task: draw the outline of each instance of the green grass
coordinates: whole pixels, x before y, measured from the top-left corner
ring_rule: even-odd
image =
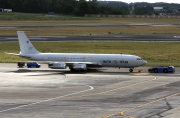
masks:
[[[119,27],[71,27],[53,28],[13,28],[9,29],[4,28],[0,28],[0,36],[17,36],[17,31],[20,30],[25,31],[28,36],[87,36],[91,34],[91,36],[104,35],[102,36],[115,35],[113,36],[135,35],[154,34],[179,34],[180,30],[180,27],[178,26],[159,26],[155,27],[149,26],[131,26],[125,27],[127,26],[123,26]]]
[[[25,26],[58,26],[66,24],[144,24],[148,23],[159,24],[180,24],[180,19],[166,18],[158,18],[160,19],[154,18],[105,18],[79,17],[63,15],[58,15],[36,14],[14,13],[0,13],[0,25],[8,25],[12,26],[16,25]],[[30,36],[65,36],[86,36],[91,34],[92,35],[114,35],[118,36],[125,35],[148,34],[179,34],[180,30],[180,26],[127,26],[122,26],[118,27],[114,26],[110,26],[106,27],[66,27],[56,28],[58,27],[52,28],[0,28],[0,36],[17,36],[16,31],[21,30],[26,31],[27,35]]]
[[[150,23],[159,23],[157,24],[170,23],[176,24],[180,23],[180,20],[175,18],[111,18],[93,17],[81,17],[65,15],[56,14],[56,15],[38,14],[19,13],[0,13],[0,25],[50,25],[69,24],[132,24],[137,23],[135,24]]]
[[[47,42],[34,42],[35,48],[36,46],[38,50],[42,52],[49,52],[76,53],[102,53],[107,54],[105,53],[114,54],[122,54],[120,53],[126,54],[130,54],[137,55],[148,61],[148,65],[150,66],[159,65],[169,65],[180,66],[180,54],[179,56],[180,48],[180,43],[172,42]],[[0,61],[1,63],[22,61],[24,59],[14,56],[5,54],[4,52],[8,52],[19,53],[19,48],[18,43],[0,43]]]
[[[57,14],[53,15],[43,14],[39,14],[23,13],[18,13],[14,12],[12,13],[0,13],[0,20],[3,21],[18,21],[18,20],[22,21],[31,20],[36,21],[40,21],[44,20],[42,21],[55,20],[65,20],[63,21],[68,20],[85,20],[94,19],[98,19],[96,18],[91,18],[83,17],[79,17],[68,15],[63,15]]]

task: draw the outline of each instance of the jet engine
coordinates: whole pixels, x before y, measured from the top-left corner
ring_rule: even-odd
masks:
[[[73,64],[72,68],[70,69],[77,70],[87,70],[87,65],[85,64]]]
[[[47,65],[49,66],[47,67],[54,69],[66,69],[66,64],[64,63],[55,62]]]

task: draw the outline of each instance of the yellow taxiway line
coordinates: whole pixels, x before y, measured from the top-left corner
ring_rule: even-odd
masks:
[[[68,97],[71,98],[75,98],[88,97],[98,95],[104,94],[115,91],[120,90],[131,87],[135,86],[149,82],[153,81],[157,79],[156,77],[152,77],[154,78],[152,80],[148,80],[136,83],[122,87],[109,90],[105,91],[92,94],[89,94],[80,96]]]
[[[101,117],[102,118],[107,118],[120,114],[125,117],[128,118],[138,118],[135,116],[129,116],[124,113],[126,113],[133,110],[144,107],[145,106],[158,102],[166,99],[172,97],[176,96],[180,94],[180,92],[179,92],[172,94],[165,97],[160,98],[146,103],[139,105],[133,107],[125,110],[123,111],[119,111],[121,112],[116,113]]]

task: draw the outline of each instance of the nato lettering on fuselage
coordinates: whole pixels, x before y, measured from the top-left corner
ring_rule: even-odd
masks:
[[[103,60],[103,63],[111,63],[111,60]]]
[[[120,63],[128,63],[128,61],[121,60]]]
[[[128,62],[129,61],[119,60],[121,61],[117,60],[112,60],[114,61],[108,60],[103,60],[103,63],[123,63],[127,64]]]

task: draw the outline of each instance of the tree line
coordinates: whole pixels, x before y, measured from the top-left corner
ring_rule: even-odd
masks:
[[[99,1],[100,4],[115,8],[124,6],[128,6],[128,8],[129,8],[127,12],[128,12],[138,15],[159,15],[159,13],[170,14],[176,14],[176,15],[180,14],[180,4],[172,3],[157,2],[155,3],[142,2],[130,3],[129,4],[127,3],[115,1],[108,2],[106,1]],[[163,7],[163,9],[159,11],[154,10],[154,7]]]
[[[133,5],[135,9],[134,12],[134,14],[140,15],[144,15],[146,14],[151,15],[155,13],[155,12],[153,8],[155,6],[159,6],[164,7],[166,12],[171,12],[175,9],[180,12],[180,6],[179,4],[159,3],[143,3],[145,2],[139,3],[134,3],[136,4],[130,3],[130,4],[122,2],[111,2],[92,0],[87,1],[85,0],[0,0],[0,8],[7,9],[11,9],[14,11],[12,12],[32,13],[48,13],[53,12],[59,14],[63,14],[80,16],[84,16],[84,14],[105,14],[124,15],[128,15],[131,13]]]
[[[108,6],[100,5],[98,1],[97,3],[97,0],[92,0],[88,1],[84,0],[46,0],[0,0],[0,8],[8,9],[12,9],[14,13],[15,12],[32,13],[45,13],[52,12],[56,13],[61,14],[73,15],[82,16],[85,14],[128,14],[129,9],[128,6],[124,6],[116,8],[113,8]]]

